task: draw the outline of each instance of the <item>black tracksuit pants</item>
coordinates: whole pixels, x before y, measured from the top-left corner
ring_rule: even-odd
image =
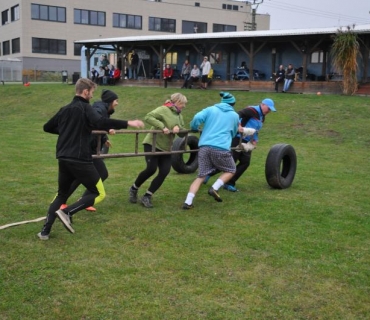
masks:
[[[59,168],[58,181],[58,193],[50,205],[44,227],[42,231],[44,233],[49,234],[52,226],[57,216],[55,212],[59,209],[62,204],[66,203],[69,196],[70,189],[75,180],[84,186],[88,192],[88,194],[82,196],[78,201],[62,210],[71,216],[79,211],[102,201],[105,197],[105,190],[100,176],[93,162],[82,162],[60,159],[58,161]]]

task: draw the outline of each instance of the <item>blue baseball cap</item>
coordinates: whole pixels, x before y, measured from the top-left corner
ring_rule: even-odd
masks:
[[[267,98],[263,100],[262,103],[263,104],[267,105],[270,110],[274,112],[276,112],[276,110],[274,106],[274,101],[271,99]]]

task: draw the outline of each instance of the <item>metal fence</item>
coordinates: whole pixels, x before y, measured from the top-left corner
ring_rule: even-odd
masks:
[[[11,59],[7,60],[0,60],[0,81],[22,81],[22,61],[17,59]]]

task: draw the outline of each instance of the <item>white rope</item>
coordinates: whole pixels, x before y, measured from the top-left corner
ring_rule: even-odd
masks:
[[[25,221],[13,223],[1,226],[0,225],[0,230],[5,229],[9,227],[25,224],[34,222],[38,222],[44,220],[45,220],[45,216],[43,217],[42,217],[32,220]]]

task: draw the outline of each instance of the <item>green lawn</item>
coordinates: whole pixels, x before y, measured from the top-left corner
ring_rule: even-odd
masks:
[[[237,109],[256,104],[266,97],[274,99],[278,112],[268,115],[260,136],[260,142],[253,154],[251,166],[238,183],[239,193],[220,191],[224,201],[219,204],[207,195],[207,187],[202,188],[195,199],[193,211],[180,209],[196,173],[187,175],[172,171],[153,199],[154,209],[128,203],[128,188],[145,165],[143,157],[106,159],[110,175],[105,183],[107,197],[97,208],[97,213],[79,212],[74,218],[75,235],[69,234],[57,220],[48,241],[40,241],[36,236],[43,223],[32,223],[0,230],[0,319],[313,319],[369,319],[370,315],[370,195],[369,136],[370,102],[369,97],[351,97],[335,95],[306,95],[242,92],[236,91]],[[62,106],[70,102],[74,94],[74,86],[58,84],[31,84],[31,86],[11,85],[0,86],[0,175],[0,225],[43,217],[57,189],[57,163],[55,159],[56,136],[42,132],[43,124]],[[159,105],[175,91],[171,89],[110,87],[120,96],[120,105],[113,117],[127,119],[140,118]],[[282,190],[269,188],[265,178],[265,162],[269,149],[277,143],[291,144],[296,151],[298,164],[295,180],[290,188]],[[182,90],[189,102],[183,114],[188,124],[197,111],[219,101],[218,91]],[[134,148],[133,137],[126,135],[111,136],[112,152],[132,152]],[[79,188],[70,201],[77,199],[83,190]],[[99,99],[101,88],[97,89],[94,100]],[[139,193],[145,192],[147,182]]]

